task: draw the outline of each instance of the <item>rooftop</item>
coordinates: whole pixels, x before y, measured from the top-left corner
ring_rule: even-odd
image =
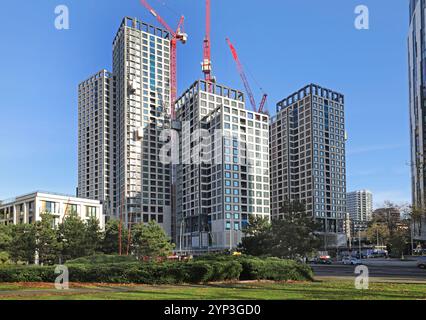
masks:
[[[0,205],[5,205],[10,204],[15,202],[19,199],[27,197],[32,195],[39,194],[44,194],[54,196],[58,196],[68,198],[78,199],[79,198],[74,195],[65,194],[54,192],[40,190],[39,190],[32,192],[12,198],[7,199],[3,200],[0,200]],[[83,199],[89,201],[92,199]],[[91,201],[95,201],[97,200],[93,200]]]
[[[314,95],[340,103],[344,104],[344,95],[340,93],[334,91],[330,89],[324,88],[318,85],[314,84],[310,84],[277,103],[277,112],[279,112],[283,109],[287,107],[292,105],[300,100],[301,100],[308,96]]]

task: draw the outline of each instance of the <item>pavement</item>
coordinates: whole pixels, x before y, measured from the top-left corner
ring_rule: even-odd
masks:
[[[381,282],[408,283],[419,283],[426,284],[426,270],[417,268],[415,260],[402,261],[398,260],[370,259],[363,259],[362,264],[368,267],[370,281]],[[312,265],[316,279],[320,280],[331,279],[352,280],[356,278],[355,270],[356,266],[346,265],[340,263],[336,263],[331,265]]]

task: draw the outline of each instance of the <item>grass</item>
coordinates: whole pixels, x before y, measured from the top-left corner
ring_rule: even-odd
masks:
[[[407,300],[426,299],[426,284],[418,284],[370,283],[369,290],[355,290],[353,282],[344,281],[326,280],[328,281],[280,283],[265,282],[212,284],[208,285],[158,286],[138,285],[120,285],[84,284],[72,284],[70,290],[66,291],[55,290],[52,284],[0,284],[0,300],[165,300],[251,300],[255,299],[274,300],[288,300],[292,299],[305,300]]]

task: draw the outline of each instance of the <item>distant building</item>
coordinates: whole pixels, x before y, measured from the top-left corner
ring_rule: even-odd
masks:
[[[346,204],[346,146],[344,95],[311,83],[307,86],[278,103],[276,116],[272,121],[270,133],[271,175],[271,192],[272,218],[280,218],[282,204],[287,200],[305,202],[307,209],[321,226],[320,231],[324,240],[324,247],[328,248],[345,245],[346,241],[344,226],[347,211]]]
[[[371,221],[372,217],[373,207],[373,197],[371,192],[367,190],[362,190],[358,191],[351,192],[347,194],[347,209],[351,219],[359,221]]]
[[[374,211],[372,217],[373,221],[377,222],[390,223],[399,223],[401,220],[401,213],[399,209],[390,207],[391,208],[380,208]]]
[[[344,232],[346,235],[347,239],[351,239],[352,233],[351,225],[351,221],[349,213],[348,212],[345,216],[344,228]]]
[[[352,220],[351,218],[351,231],[353,236],[357,236],[358,233],[367,231],[367,230],[369,226],[369,222],[368,221]]]
[[[42,213],[49,213],[53,215],[55,225],[61,224],[67,215],[76,214],[84,221],[95,217],[99,222],[101,229],[104,229],[105,223],[105,217],[103,211],[103,207],[100,201],[78,198],[71,196],[39,191],[31,193],[8,200],[5,200],[0,203],[0,224],[31,224],[41,220]]]

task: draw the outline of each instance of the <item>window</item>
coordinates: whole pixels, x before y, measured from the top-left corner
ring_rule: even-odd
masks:
[[[41,212],[44,213],[59,213],[59,204],[54,202],[46,201],[41,201]]]
[[[73,204],[65,204],[65,209],[66,207],[65,214],[68,215],[73,215],[77,214],[77,205]]]
[[[95,207],[90,206],[86,206],[86,217],[90,217],[92,218],[96,217],[97,213],[97,208]]]

